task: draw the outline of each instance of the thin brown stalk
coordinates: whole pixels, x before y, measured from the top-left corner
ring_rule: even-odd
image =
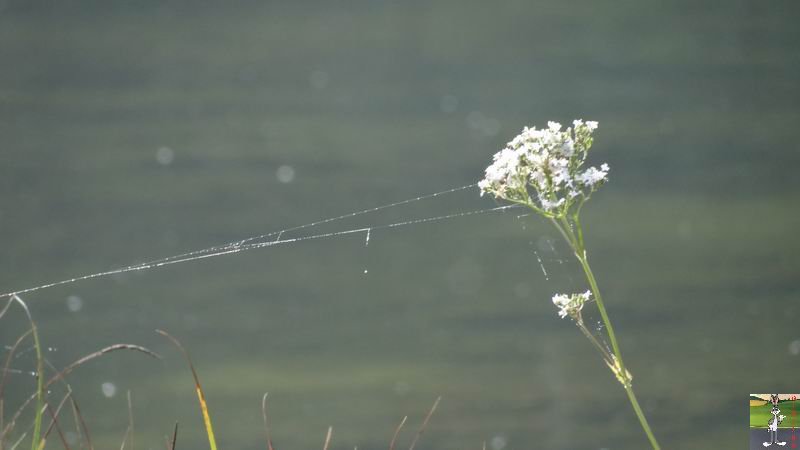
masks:
[[[203,417],[210,448],[210,450],[217,450],[216,442],[211,419],[204,392],[202,389],[199,379],[188,352],[178,340],[165,331],[161,330],[156,330],[157,333],[169,339],[183,354],[191,370],[195,384],[195,389],[198,399]]]
[[[64,397],[59,404],[55,411],[55,417],[59,416],[62,408],[71,395],[71,390],[68,390],[67,394]],[[49,435],[55,425],[58,425],[53,417],[50,424],[45,432],[44,436],[45,440]],[[50,415],[53,416],[53,414]]]
[[[31,433],[34,428],[34,422],[31,422],[31,423],[27,425],[23,431],[23,434],[27,436],[30,432]],[[10,450],[14,450],[18,447],[19,443],[18,441],[17,443],[16,443],[10,447]],[[43,406],[43,412],[42,416],[44,416],[44,413],[45,409]]]
[[[3,372],[0,376],[0,400],[4,399],[4,392],[7,375],[9,372],[10,363],[17,349],[28,335],[29,335],[34,331],[30,328],[29,330],[18,337],[18,338],[9,350],[3,367]],[[0,441],[0,449],[2,449],[5,435],[6,434],[5,429],[2,424],[2,420],[0,419],[0,430]],[[0,403],[0,417],[1,419],[4,415],[4,405]]]
[[[64,435],[58,422],[57,417],[61,407],[66,399],[62,400],[62,401],[55,413],[50,406],[49,401],[46,405],[47,410],[51,416],[52,420],[51,425],[48,429],[41,441],[40,448],[43,449],[46,440],[51,428],[54,426],[58,434],[62,444],[65,450],[71,450]]]
[[[131,391],[129,389],[127,392],[128,413],[129,419],[130,441],[130,450],[134,450],[134,420],[133,416],[132,407]]]
[[[129,425],[126,429],[125,433],[123,434],[123,438],[121,443],[120,450],[124,450],[125,448],[126,443],[127,443],[130,432],[131,430]]]
[[[74,422],[77,440],[80,449],[83,450],[84,446],[83,445],[83,434],[81,430],[78,414],[72,401],[70,405]]]
[[[17,441],[13,442],[15,443],[11,445],[10,450],[15,450],[26,437],[27,437],[28,433],[27,431],[23,433],[22,434]]]
[[[269,423],[267,412],[267,401],[268,393],[265,393],[262,398],[262,413],[264,425],[266,441],[267,445],[267,450],[274,450],[271,437],[271,433]]]
[[[60,372],[50,378],[44,387],[48,387],[59,379],[63,378],[78,367],[92,360],[112,352],[122,350],[130,350],[140,352],[157,359],[163,359],[160,355],[142,346],[131,344],[114,344],[87,355],[79,359],[67,366]]]
[[[36,364],[37,382],[36,391],[33,397],[36,401],[36,409],[34,415],[34,419],[33,430],[31,438],[31,450],[37,450],[36,446],[41,438],[41,425],[45,401],[45,388],[43,384],[44,375],[43,358],[37,326],[27,305],[18,295],[14,294],[10,298],[19,304],[25,313],[31,326],[32,334],[36,356]]]
[[[92,442],[89,431],[79,407],[76,400],[71,395],[70,399],[71,399],[73,409],[80,422],[81,428],[86,439],[86,442],[88,446],[89,450],[94,450]]]
[[[14,299],[12,296],[11,299],[10,297],[1,311],[0,309],[0,318],[2,318],[9,309]]]
[[[80,366],[92,360],[112,352],[120,350],[130,350],[140,352],[158,359],[162,359],[161,356],[144,347],[131,344],[115,344],[102,349],[87,355],[66,366],[64,369],[53,376],[44,384],[43,389],[45,390],[57,381],[62,380],[71,372]],[[37,398],[37,393],[34,393],[20,406],[10,421],[3,430],[2,435],[5,435],[14,425],[28,405]]]
[[[404,425],[408,417],[409,416],[404,416],[403,418],[396,428],[389,446],[389,450],[395,450],[395,444],[400,432]]]
[[[418,440],[424,432],[431,417],[435,411],[441,399],[441,396],[439,396],[434,403],[425,418],[417,434],[411,444],[408,450],[413,450]]]
[[[55,412],[57,417],[59,416],[63,407],[67,400],[71,398],[73,391],[71,385],[64,379],[60,379],[66,389],[66,393],[64,397],[59,404]],[[56,374],[58,370],[48,359],[44,358],[43,362]],[[55,424],[52,420],[45,433],[45,438],[47,438]]]
[[[176,422],[174,428],[172,439],[171,443],[170,450],[175,450],[176,446],[177,437],[178,431],[178,422]]]
[[[67,400],[73,401],[72,396],[73,391],[71,385],[63,378],[59,379],[66,389],[67,393],[59,404],[59,405],[56,409],[56,416],[59,416],[63,407]],[[74,419],[77,435],[77,442],[81,449],[83,448],[83,442],[77,415],[73,406],[71,405],[72,414]],[[44,361],[47,366],[55,373],[59,372],[59,369],[54,366],[49,360],[45,359]],[[47,438],[55,423],[51,422],[45,434],[45,438]]]

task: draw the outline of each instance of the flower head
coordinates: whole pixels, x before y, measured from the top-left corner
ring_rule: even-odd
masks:
[[[592,144],[592,134],[599,125],[593,121],[574,120],[573,126],[562,130],[562,124],[550,121],[545,129],[526,128],[493,157],[493,163],[486,168],[484,179],[478,183],[482,194],[487,193],[509,201],[525,204],[550,217],[564,217],[572,206],[584,201],[607,180],[609,169],[607,164],[600,165],[600,169],[593,167],[581,169]]]
[[[591,300],[591,291],[587,291],[582,293],[568,295],[564,294],[557,294],[553,296],[552,301],[559,309],[558,315],[562,318],[569,316],[573,318],[577,318],[585,303]]]

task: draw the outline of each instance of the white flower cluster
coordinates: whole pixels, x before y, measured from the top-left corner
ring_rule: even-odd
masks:
[[[574,120],[572,128],[562,129],[562,124],[550,121],[546,129],[526,128],[493,157],[493,162],[485,171],[485,178],[478,183],[482,194],[489,193],[496,197],[530,206],[551,217],[564,216],[571,206],[586,198],[607,180],[608,164],[602,164],[599,169],[595,167],[581,170],[592,142],[592,134],[599,124],[593,121]]]
[[[590,301],[591,297],[591,291],[587,290],[586,292],[582,293],[568,295],[564,294],[557,294],[553,296],[552,301],[559,309],[558,315],[562,318],[569,316],[575,318],[582,309],[585,303]]]

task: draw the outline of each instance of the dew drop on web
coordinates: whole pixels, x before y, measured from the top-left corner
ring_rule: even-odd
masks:
[[[537,251],[533,251],[536,257],[546,281],[549,281],[549,277],[545,267],[542,260]]]

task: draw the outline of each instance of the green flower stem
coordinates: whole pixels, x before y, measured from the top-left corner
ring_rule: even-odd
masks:
[[[563,236],[571,246],[582,267],[593,294],[607,332],[619,370],[618,376],[627,381],[623,385],[636,415],[654,450],[660,450],[660,447],[638,402],[632,387],[631,381],[626,370],[614,330],[607,312],[595,278],[588,261],[588,257],[583,242],[583,234],[577,214],[573,217],[574,229],[566,218],[561,218],[560,221],[552,220]]]
[[[660,450],[660,446],[657,441],[641,408],[633,390],[632,386],[628,385],[625,389],[632,406],[654,450]]]
[[[603,356],[607,361],[610,361],[612,356],[607,349],[603,347],[597,339],[588,329],[583,322],[581,317],[579,316],[576,321],[576,324],[583,334],[587,337]]]

